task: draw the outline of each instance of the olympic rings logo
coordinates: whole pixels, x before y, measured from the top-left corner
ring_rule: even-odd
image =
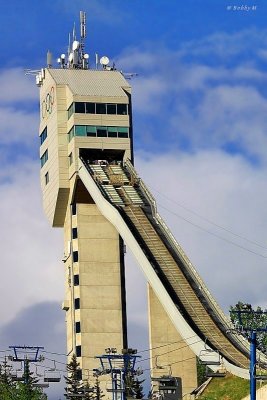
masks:
[[[42,119],[43,119],[52,113],[55,96],[55,93],[53,85],[50,90],[46,95],[41,105],[41,111]]]

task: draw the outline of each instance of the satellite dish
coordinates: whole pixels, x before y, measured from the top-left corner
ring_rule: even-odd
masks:
[[[78,49],[80,44],[79,41],[77,41],[75,40],[72,45],[73,52],[74,51]]]
[[[89,54],[85,53],[83,57],[83,58],[87,60],[88,58],[89,60]]]
[[[65,58],[65,54],[64,53],[60,55],[62,56],[60,57],[63,61]]]
[[[110,60],[109,59],[107,56],[104,56],[100,58],[100,63],[101,65],[106,66],[108,65]]]

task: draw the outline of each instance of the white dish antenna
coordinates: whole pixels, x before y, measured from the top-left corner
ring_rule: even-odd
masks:
[[[107,56],[104,56],[100,58],[100,63],[101,65],[106,66],[108,65],[110,60],[109,59]]]
[[[80,44],[79,41],[75,40],[72,45],[73,52],[74,51],[78,49]]]

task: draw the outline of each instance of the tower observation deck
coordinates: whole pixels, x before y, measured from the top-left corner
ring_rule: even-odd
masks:
[[[102,57],[100,66],[89,68],[88,57],[84,52],[85,27],[80,41],[74,40],[68,51],[68,55],[61,55],[58,68],[52,68],[51,62],[37,75],[37,83],[40,88],[40,152],[41,170],[40,174],[44,209],[48,219],[53,227],[62,227],[64,232],[65,297],[62,307],[66,313],[67,351],[70,356],[75,353],[81,366],[84,380],[92,375],[93,369],[98,367],[97,355],[103,354],[106,348],[114,347],[120,350],[127,347],[127,331],[124,254],[124,242],[131,249],[148,282],[149,310],[149,334],[151,353],[151,369],[153,378],[171,374],[182,379],[183,394],[189,393],[197,386],[196,375],[196,355],[206,364],[208,355],[210,369],[217,370],[221,368],[248,379],[249,343],[240,335],[233,333],[231,322],[222,312],[181,247],[179,245],[158,213],[155,200],[133,166],[133,140],[131,94],[131,87],[121,72],[110,66],[108,57]],[[267,360],[262,354],[261,359],[265,364]]]

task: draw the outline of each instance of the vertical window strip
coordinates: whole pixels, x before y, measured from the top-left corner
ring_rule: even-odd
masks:
[[[47,137],[47,126],[42,132],[40,136],[40,138],[41,146],[43,144]]]
[[[41,169],[47,161],[48,159],[48,148],[43,154],[40,159],[41,163]]]

